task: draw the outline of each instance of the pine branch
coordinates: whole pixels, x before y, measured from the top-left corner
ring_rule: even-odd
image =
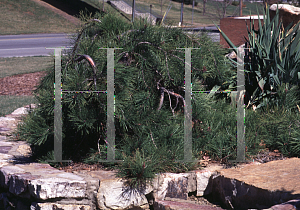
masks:
[[[168,64],[167,57],[167,53],[165,53],[166,61],[166,66],[169,78],[169,80],[174,80],[172,79],[171,78],[169,72]]]
[[[128,33],[135,32],[133,31],[138,31],[140,30],[136,30],[132,29],[133,30],[129,30],[125,32],[118,36],[116,37],[119,39],[124,35]]]
[[[149,42],[140,42],[135,46],[142,44],[148,44],[154,46],[165,53],[167,56],[167,51],[166,51],[160,47],[157,46]],[[182,59],[175,55],[171,54],[170,55],[180,60],[184,63],[185,63],[184,59]],[[196,70],[200,71],[200,69],[195,68],[191,66],[191,69],[192,67],[195,71]],[[171,81],[172,79],[170,78],[170,74],[169,77]]]
[[[211,54],[214,60],[214,63],[215,67],[218,71],[218,72],[220,76],[220,73],[217,67],[217,64],[216,59],[214,55],[208,47],[208,50]],[[201,46],[201,42],[200,44],[199,42],[188,35],[186,35],[187,37],[191,39],[191,40],[196,42],[197,44]]]

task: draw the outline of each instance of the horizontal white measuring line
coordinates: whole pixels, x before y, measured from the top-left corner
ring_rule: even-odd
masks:
[[[82,93],[86,93],[95,92],[97,93],[102,92],[106,92],[108,91],[100,90],[98,91],[62,91],[60,92],[65,92],[76,93],[80,93],[78,92]]]
[[[199,92],[208,93],[212,92],[217,93],[232,92],[235,93],[239,91],[191,91],[194,92]]]
[[[64,36],[59,36],[57,37],[36,37],[22,38],[16,38],[4,39],[0,39],[0,41],[9,41],[14,40],[12,41],[16,40],[20,40],[35,39],[46,39],[53,38],[51,39],[56,38],[67,38]]]
[[[6,49],[1,49],[0,47],[0,51],[5,50],[22,50],[37,49],[43,49],[50,50],[55,48],[38,47],[33,47],[31,48],[20,48]],[[64,49],[66,48],[61,48]]]
[[[98,91],[60,91],[63,92],[78,93],[80,92],[81,93],[98,92],[96,93],[101,92],[106,92],[108,91],[100,90]],[[239,91],[191,91],[196,93],[199,92],[208,93],[212,92],[217,93],[232,92],[235,93]]]
[[[6,49],[0,49],[0,51],[5,50],[23,50],[36,49],[45,49],[45,47],[37,47],[33,48],[20,48]]]

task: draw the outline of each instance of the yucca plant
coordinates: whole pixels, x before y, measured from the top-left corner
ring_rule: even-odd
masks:
[[[246,39],[246,45],[249,49],[249,62],[245,67],[246,79],[245,83],[246,87],[246,93],[251,96],[247,106],[247,108],[255,104],[259,109],[262,105],[261,103],[264,98],[268,98],[272,100],[276,100],[278,86],[286,83],[286,89],[290,89],[294,85],[299,85],[300,73],[300,37],[299,26],[300,22],[293,26],[292,27],[292,22],[287,28],[283,28],[282,22],[279,19],[279,13],[277,8],[275,17],[271,20],[270,19],[269,11],[267,6],[266,13],[264,10],[264,21],[263,25],[259,21],[259,28],[255,31],[254,24],[254,20],[250,20],[250,27],[247,26],[248,34],[248,39]],[[219,31],[227,42],[234,50],[237,54],[237,48],[229,39],[219,27]]]
[[[281,20],[280,22],[278,8],[275,16],[271,21],[268,8],[267,6],[264,16],[263,25],[259,19],[258,29],[254,29],[254,20],[250,20],[250,26],[247,25],[248,35],[245,46],[251,49],[245,51],[245,55],[249,54],[245,61],[245,79],[245,85],[246,93],[249,97],[249,101],[246,101],[247,109],[251,106],[256,109],[257,113],[251,112],[251,110],[247,110],[247,114],[246,122],[247,126],[246,133],[246,144],[249,149],[258,151],[261,147],[256,143],[262,141],[270,150],[275,149],[279,149],[284,155],[293,156],[299,156],[300,147],[299,128],[299,114],[300,110],[299,106],[300,94],[299,88],[300,72],[300,34],[299,29],[300,21],[292,27],[292,23],[284,29]],[[223,32],[219,29],[222,35],[230,46],[237,54],[237,48]]]

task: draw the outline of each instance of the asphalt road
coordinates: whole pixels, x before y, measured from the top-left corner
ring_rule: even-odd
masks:
[[[67,34],[27,34],[25,35],[4,35],[0,36],[0,57],[12,57],[35,56],[48,56],[54,54],[54,49],[45,49],[47,48],[66,47],[71,46],[70,39]]]
[[[66,34],[27,34],[25,35],[4,35],[0,36],[0,57],[14,57],[37,56],[48,56],[54,54],[54,49],[45,49],[50,48],[65,47],[72,46],[70,42],[70,36]],[[213,41],[218,42],[220,41],[220,34],[217,32],[216,27],[208,27],[204,28],[200,28],[192,29],[196,32],[203,31],[207,32],[210,37],[211,37]],[[189,29],[183,29],[188,33],[194,33]]]

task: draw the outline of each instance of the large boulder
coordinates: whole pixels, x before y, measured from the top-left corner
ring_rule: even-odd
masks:
[[[283,4],[278,4],[279,16],[280,20],[283,22],[283,26],[286,27],[287,27],[292,21],[294,26],[296,24],[299,22],[300,18],[300,8],[291,5]],[[273,18],[276,14],[277,6],[277,4],[274,4],[270,6],[269,10],[270,14],[270,18],[273,19]]]

